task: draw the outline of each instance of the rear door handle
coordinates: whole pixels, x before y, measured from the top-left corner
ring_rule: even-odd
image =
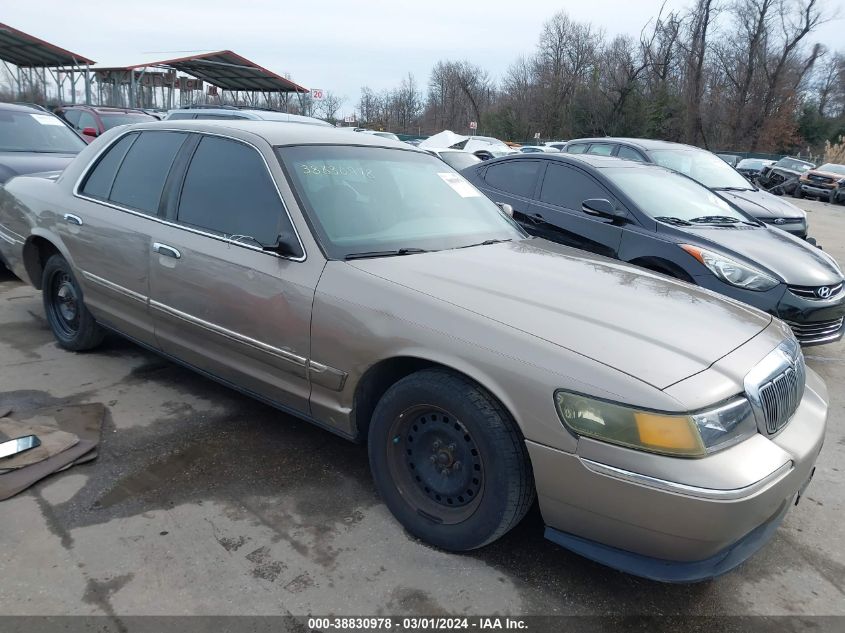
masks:
[[[63,216],[65,221],[70,224],[73,224],[79,226],[83,226],[83,220],[79,216],[72,214],[67,213]]]
[[[176,249],[168,245],[157,242],[153,244],[153,251],[158,254],[176,259],[181,259],[181,253]]]

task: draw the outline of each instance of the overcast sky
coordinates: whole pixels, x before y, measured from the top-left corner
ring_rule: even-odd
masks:
[[[290,73],[293,80],[307,87],[332,91],[346,98],[346,111],[356,104],[361,86],[367,85],[377,90],[396,86],[409,70],[423,86],[432,65],[439,59],[467,59],[482,66],[498,79],[518,56],[532,53],[543,22],[562,8],[575,19],[601,25],[609,35],[627,33],[636,36],[659,9],[663,0],[362,0],[325,0],[298,2],[271,0],[146,0],[130,3],[123,0],[40,0],[36,2],[5,0],[1,20],[9,25],[110,66],[144,62],[182,55],[184,51],[230,49],[280,74]],[[830,48],[845,50],[845,0],[823,0],[828,11],[843,16],[821,27],[813,36]],[[691,0],[667,0],[667,8],[684,8]]]

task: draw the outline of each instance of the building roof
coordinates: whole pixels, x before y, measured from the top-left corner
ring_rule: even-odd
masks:
[[[95,62],[81,55],[72,52],[15,29],[0,22],[0,59],[20,67],[50,67],[73,66],[91,64]]]
[[[136,70],[142,68],[169,68],[185,73],[225,90],[236,90],[266,92],[289,92],[308,93],[308,89],[265,68],[229,50],[198,53],[183,57],[145,63],[125,65],[105,64],[96,66],[93,70]]]

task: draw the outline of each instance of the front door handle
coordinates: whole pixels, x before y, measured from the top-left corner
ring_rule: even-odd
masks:
[[[153,244],[153,251],[158,254],[176,259],[181,259],[181,253],[176,249],[168,245],[157,242]]]
[[[83,226],[83,220],[78,216],[70,213],[66,213],[63,217],[67,223],[72,224],[79,226]]]

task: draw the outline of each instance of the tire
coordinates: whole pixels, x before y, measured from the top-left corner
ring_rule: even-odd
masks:
[[[446,370],[432,369],[418,372],[401,379],[384,394],[375,409],[368,435],[368,447],[371,470],[378,491],[392,513],[409,533],[432,545],[449,551],[469,551],[493,542],[518,524],[533,503],[535,490],[529,458],[523,437],[511,416],[487,391],[466,378]]]
[[[84,351],[97,347],[103,340],[105,332],[96,322],[93,316],[84,304],[82,292],[67,261],[61,255],[55,254],[49,258],[44,268],[42,279],[42,291],[44,308],[48,323],[59,345],[69,351]]]
[[[796,185],[792,192],[792,196],[797,199],[801,199],[805,197],[800,187],[800,185]]]

